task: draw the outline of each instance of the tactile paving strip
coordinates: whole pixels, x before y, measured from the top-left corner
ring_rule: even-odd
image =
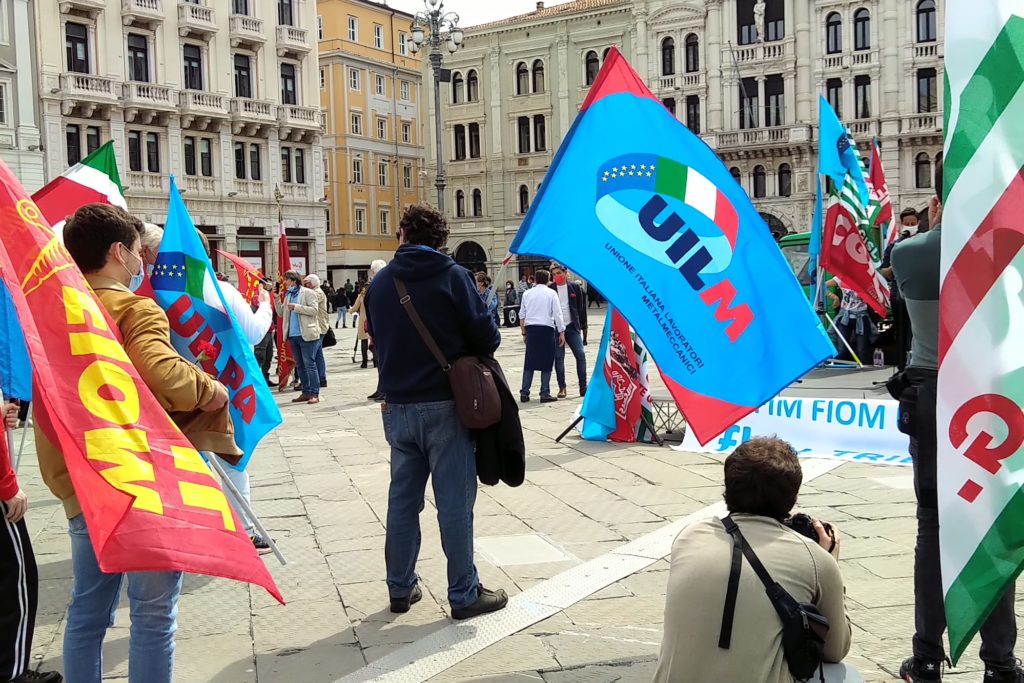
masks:
[[[692,524],[725,511],[724,503],[718,503],[664,526],[634,541],[555,576],[511,598],[505,610],[465,622],[454,623],[413,643],[406,645],[335,682],[340,683],[419,683],[437,675],[501,640],[558,613],[617,581],[645,569],[670,553],[672,542],[681,530]],[[802,462],[804,484],[845,464],[839,461],[808,459]]]

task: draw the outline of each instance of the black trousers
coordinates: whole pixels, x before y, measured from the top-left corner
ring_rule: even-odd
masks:
[[[905,373],[909,386],[900,397],[900,410],[911,418],[910,453],[913,460],[914,485],[917,502],[918,531],[915,552],[914,579],[916,632],[913,639],[913,654],[920,659],[939,661],[945,659],[943,636],[946,626],[939,549],[939,526],[937,480],[936,371],[910,367]],[[1014,587],[1010,586],[980,630],[981,638],[980,658],[988,665],[995,667],[1009,667],[1015,663],[1014,650],[1017,633],[1014,609]]]
[[[9,681],[21,675],[28,669],[31,662],[32,640],[38,601],[38,571],[24,519],[14,525],[6,520],[7,506],[0,500],[0,585],[0,681]]]
[[[273,360],[275,343],[275,336],[272,328],[254,348],[254,355],[261,368],[262,373],[265,379],[269,377],[270,368]]]

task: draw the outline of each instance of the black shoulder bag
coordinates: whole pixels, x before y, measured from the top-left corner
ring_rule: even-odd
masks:
[[[823,669],[824,645],[830,626],[827,618],[812,603],[799,603],[778,583],[774,581],[749,545],[730,515],[720,520],[733,540],[731,569],[722,621],[719,645],[722,649],[730,649],[733,623],[743,556],[744,555],[765,587],[767,595],[783,624],[782,637],[784,654],[790,673],[799,681],[808,681],[818,672],[821,683],[824,683]]]

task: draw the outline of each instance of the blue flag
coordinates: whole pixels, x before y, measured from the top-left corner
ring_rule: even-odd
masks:
[[[860,160],[847,129],[840,121],[832,107],[824,97],[820,97],[819,106],[819,174],[830,177],[837,188],[842,188],[845,183],[847,174],[851,176],[858,190],[862,206],[867,207],[870,200],[870,195]]]
[[[706,443],[777,394],[783,388],[832,355],[833,349],[795,276],[752,203],[714,152],[667,111],[614,47],[556,157],[510,250],[518,254],[539,254],[563,262],[598,288],[632,325],[657,364],[667,386],[701,443]]]
[[[31,400],[32,368],[23,333],[11,295],[5,284],[0,281],[0,385],[4,399]]]
[[[614,392],[605,378],[604,370],[611,333],[613,308],[609,307],[597,356],[597,360],[581,409],[581,415],[584,419],[581,431],[582,436],[585,440],[606,441],[616,428],[616,409]]]
[[[282,417],[255,359],[252,348],[227,304],[210,261],[172,177],[167,223],[151,282],[159,305],[168,313],[173,345],[184,358],[196,360],[203,356],[216,355],[202,364],[228,388],[236,442],[245,455],[236,469],[244,469],[261,439],[282,422]],[[214,353],[203,352],[212,347]]]

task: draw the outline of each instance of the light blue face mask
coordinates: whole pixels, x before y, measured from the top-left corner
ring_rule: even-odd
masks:
[[[140,288],[144,281],[145,276],[144,261],[133,253],[132,255],[139,259],[140,263],[139,264],[138,273],[132,274],[122,262],[122,265],[129,274],[131,278],[128,287],[130,291],[135,292]]]

